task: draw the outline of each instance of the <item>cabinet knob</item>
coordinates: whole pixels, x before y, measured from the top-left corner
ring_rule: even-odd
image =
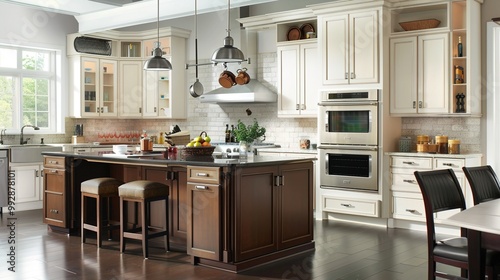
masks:
[[[416,109],[416,101],[413,101],[413,106],[412,104],[413,109]]]
[[[356,77],[354,72],[351,72],[351,79],[355,79],[355,77]]]
[[[418,102],[419,106],[418,104],[419,108],[423,108],[423,102],[421,101]]]
[[[345,79],[348,80],[349,78],[349,73],[346,72],[345,75]]]
[[[157,107],[154,107],[154,111],[156,114],[157,111]]]
[[[139,113],[143,114],[142,113],[142,107],[139,107]]]
[[[296,110],[299,110],[299,104],[296,104]]]

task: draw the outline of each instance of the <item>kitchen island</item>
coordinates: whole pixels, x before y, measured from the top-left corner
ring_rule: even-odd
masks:
[[[255,156],[246,160],[234,159],[215,159],[211,157],[201,157],[181,158],[174,160],[164,159],[160,154],[129,157],[98,154],[96,153],[79,154],[64,152],[44,152],[44,220],[50,230],[78,234],[80,225],[80,182],[97,177],[113,177],[127,183],[134,180],[151,180],[166,184],[170,187],[169,208],[169,225],[171,241],[174,247],[187,252],[191,257],[192,263],[210,266],[236,272],[242,271],[268,262],[314,249],[313,230],[313,158],[275,157]],[[164,211],[160,211],[162,204],[152,205],[151,225],[162,226]]]

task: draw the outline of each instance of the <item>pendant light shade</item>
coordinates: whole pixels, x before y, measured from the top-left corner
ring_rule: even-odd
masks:
[[[224,39],[224,46],[216,50],[213,54],[211,60],[216,63],[221,62],[241,62],[245,60],[244,55],[240,49],[233,47],[233,39],[230,35],[230,0],[228,0],[228,8],[227,31],[227,35]]]
[[[150,59],[144,64],[144,70],[151,71],[161,71],[172,70],[172,66],[171,64],[166,58],[162,57],[163,53],[159,37],[159,0],[157,0],[157,6],[158,4],[157,11],[157,42],[155,42],[154,56]]]

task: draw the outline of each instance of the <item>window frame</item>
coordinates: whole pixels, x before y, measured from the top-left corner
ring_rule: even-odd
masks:
[[[48,79],[48,127],[40,127],[40,131],[33,131],[34,134],[61,133],[64,124],[61,120],[64,114],[61,112],[62,106],[62,84],[61,80],[62,56],[62,50],[48,47],[26,46],[20,46],[8,44],[4,44],[0,42],[0,48],[5,49],[13,49],[17,51],[16,68],[0,67],[0,76],[5,76],[12,77],[14,81],[13,120],[13,127],[6,128],[9,134],[19,134],[21,127],[26,124],[22,124],[23,116],[23,106],[22,99],[23,92],[22,87],[24,78],[44,79]],[[23,51],[37,52],[49,54],[49,71],[22,69],[23,64],[22,59]]]

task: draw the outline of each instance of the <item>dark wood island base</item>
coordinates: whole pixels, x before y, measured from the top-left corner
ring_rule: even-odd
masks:
[[[78,235],[80,226],[80,185],[82,181],[92,178],[109,176],[126,182],[137,180],[150,180],[162,183],[170,187],[169,210],[170,240],[174,248],[185,248],[186,253],[191,256],[192,263],[235,272],[239,272],[274,261],[309,251],[315,248],[313,237],[313,157],[309,159],[299,158],[281,158],[256,156],[248,161],[207,159],[190,159],[168,160],[158,157],[138,157],[130,158],[106,156],[91,153],[85,154],[77,154],[60,152],[45,152],[44,157],[45,176],[44,181],[44,221],[52,231]],[[151,207],[151,225],[161,226],[164,221],[164,206],[160,203]]]

